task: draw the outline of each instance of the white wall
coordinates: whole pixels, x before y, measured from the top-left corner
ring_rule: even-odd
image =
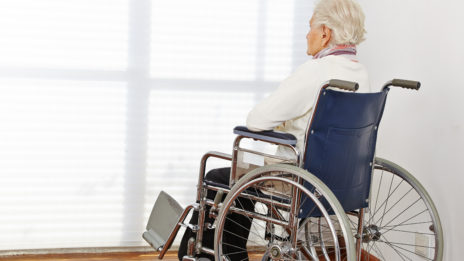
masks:
[[[460,260],[462,255],[464,224],[464,210],[462,202],[464,179],[461,163],[464,159],[464,116],[464,52],[463,48],[464,40],[464,2],[456,0],[435,1],[427,0],[387,0],[381,1],[359,0],[366,14],[367,40],[360,45],[359,51],[362,62],[368,66],[373,86],[379,88],[386,81],[393,78],[406,78],[420,81],[422,86],[419,92],[393,88],[390,93],[382,122],[377,155],[395,161],[413,173],[428,190],[438,209],[444,230],[445,240],[445,253],[444,260]]]

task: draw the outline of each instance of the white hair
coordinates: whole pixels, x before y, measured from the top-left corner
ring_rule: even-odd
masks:
[[[341,44],[352,44],[356,45],[360,43],[364,40],[364,35],[366,32],[364,28],[364,21],[365,17],[360,5],[353,0],[320,0],[316,5],[314,10],[312,23],[316,26],[320,26],[324,25],[332,30],[332,38],[329,44],[330,46]]]

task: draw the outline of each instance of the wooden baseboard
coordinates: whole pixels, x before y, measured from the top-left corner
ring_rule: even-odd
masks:
[[[9,250],[4,250],[0,251],[0,260],[5,260],[3,259],[7,257],[26,256],[31,256],[54,255],[70,255],[77,254],[75,255],[86,254],[96,254],[94,255],[102,254],[135,253],[154,253],[155,251],[150,247],[145,247],[109,247],[87,248],[68,248],[46,249],[31,249]],[[176,252],[176,250],[173,251]]]

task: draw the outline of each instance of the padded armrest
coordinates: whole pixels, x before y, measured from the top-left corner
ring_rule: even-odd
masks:
[[[238,126],[234,128],[234,134],[240,135],[245,137],[257,139],[270,142],[282,144],[294,146],[296,145],[297,141],[294,135],[287,133],[282,132],[270,131],[255,132],[248,129],[247,127],[243,126]]]

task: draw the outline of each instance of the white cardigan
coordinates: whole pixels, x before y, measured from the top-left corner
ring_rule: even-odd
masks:
[[[363,65],[355,60],[356,56],[340,56],[331,55],[318,59],[313,59],[309,60],[297,68],[295,72],[285,79],[273,93],[258,104],[249,112],[247,119],[247,127],[253,131],[275,130],[282,131],[293,134],[297,139],[297,149],[302,153],[303,151],[305,132],[310,119],[312,109],[318,92],[323,83],[331,79],[338,79],[356,82],[360,85],[358,92],[370,92],[370,87],[367,70]]]

